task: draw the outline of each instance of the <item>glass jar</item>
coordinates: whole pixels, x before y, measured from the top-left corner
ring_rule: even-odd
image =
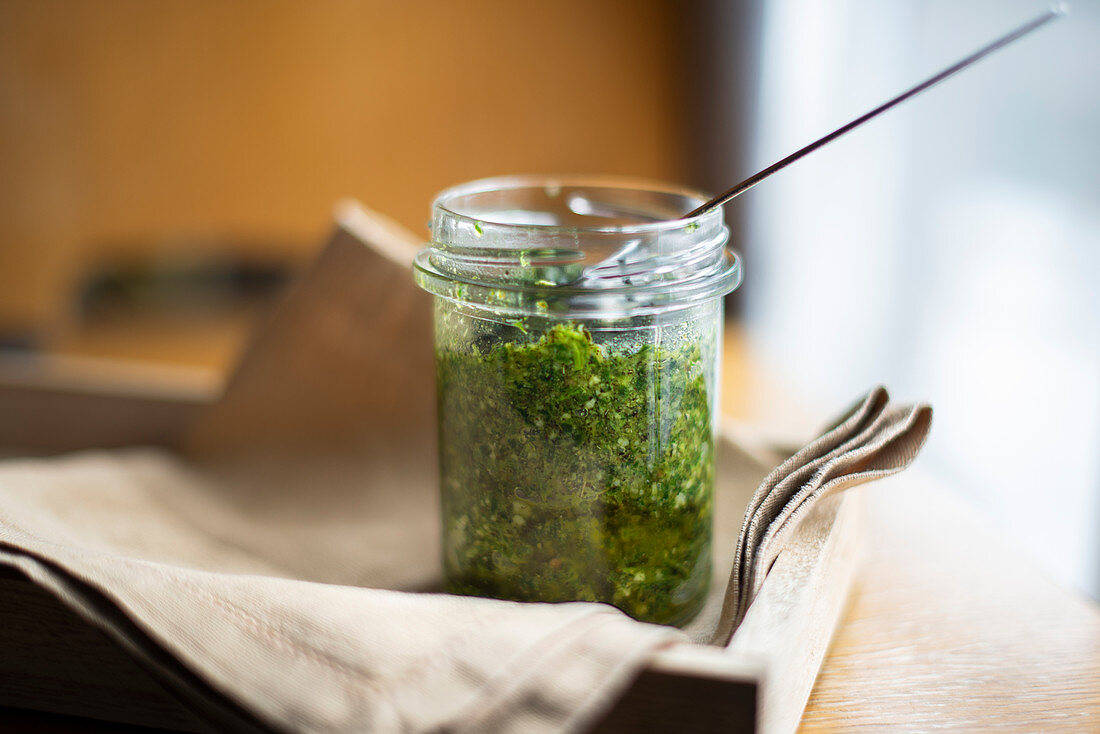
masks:
[[[673,187],[613,179],[514,177],[472,182],[443,192],[433,204],[432,241],[415,259],[416,282],[434,295],[444,571],[449,592],[525,601],[594,601],[611,603],[639,620],[678,625],[688,622],[704,604],[710,582],[715,433],[722,324],[721,299],[741,282],[741,262],[725,248],[729,236],[720,209],[688,220],[678,218],[707,199],[701,194]]]

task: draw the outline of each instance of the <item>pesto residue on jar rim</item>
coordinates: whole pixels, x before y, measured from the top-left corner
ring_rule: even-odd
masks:
[[[676,187],[636,181],[587,177],[513,177],[472,182],[441,193],[433,205],[432,243],[415,258],[416,282],[432,293],[514,316],[550,313],[561,318],[623,318],[681,308],[729,293],[741,282],[741,264],[737,255],[725,249],[729,233],[718,210],[687,220],[676,217],[705,200],[703,194]],[[565,204],[575,192],[650,216],[644,222],[575,215]]]

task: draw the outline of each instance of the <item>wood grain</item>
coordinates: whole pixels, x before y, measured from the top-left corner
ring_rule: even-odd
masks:
[[[432,344],[432,298],[413,283],[411,262],[422,241],[395,221],[347,201],[338,208],[337,225],[324,250],[252,336],[220,399],[201,417],[185,442],[187,453],[207,460],[254,453],[263,455],[261,463],[281,454],[297,455],[320,450],[360,457],[367,451],[384,455],[415,448],[421,460],[434,460],[435,371]]]
[[[740,660],[764,660],[767,666],[763,678],[758,731],[762,734],[785,734],[795,731],[830,642],[839,623],[857,568],[861,535],[860,495],[842,494],[820,502],[798,529],[797,540],[784,549],[729,645],[727,652]]]
[[[590,730],[591,734],[651,734],[719,732],[726,734],[752,733],[758,717],[759,682],[764,672],[763,666],[745,660],[735,660],[725,651],[695,647],[677,646],[660,652],[606,715]]]
[[[866,488],[867,554],[848,613],[836,637],[804,714],[801,732],[864,731],[916,732],[921,731],[1100,732],[1100,613],[1096,605],[1043,576],[954,492],[927,475],[909,474]]]
[[[137,725],[153,725],[189,732],[205,731],[201,722],[186,710],[126,653],[101,632],[59,603],[54,597],[19,574],[0,568],[0,648],[5,654],[0,657],[0,706],[42,709],[44,698],[48,698],[47,709],[55,714],[69,714]],[[16,726],[18,715],[6,715],[0,708],[0,731],[31,731],[33,723],[50,723],[50,716],[38,722],[25,715],[21,726]],[[57,719],[54,724],[73,726],[73,720]],[[56,731],[46,726],[42,731]]]

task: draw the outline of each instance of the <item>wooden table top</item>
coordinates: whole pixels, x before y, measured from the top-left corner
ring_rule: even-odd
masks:
[[[1096,605],[1044,576],[954,492],[916,472],[867,487],[865,556],[845,619],[834,638],[803,717],[801,732],[854,731],[913,731],[1100,732],[1100,611]]]
[[[1047,577],[952,486],[930,474],[919,462],[902,475],[857,489],[865,494],[864,557],[844,619],[833,640],[803,716],[800,732],[859,731],[911,731],[1100,732],[1100,606]],[[769,424],[773,430],[816,424],[796,400],[760,370],[743,332],[731,327],[725,343],[723,411],[751,423]]]
[[[1044,731],[1100,732],[1100,607],[1044,576],[950,487],[927,474],[919,465],[909,473],[856,490],[866,493],[865,556],[845,618],[832,643],[803,718],[800,731]],[[743,415],[750,412],[748,396],[756,389],[746,342],[737,330],[731,330],[726,347],[725,409]],[[0,729],[50,732],[131,731],[135,729],[0,709]]]

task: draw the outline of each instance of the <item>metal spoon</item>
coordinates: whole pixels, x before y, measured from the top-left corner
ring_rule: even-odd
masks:
[[[1044,13],[978,50],[972,54],[870,111],[755,174],[683,216],[687,219],[698,216],[724,204],[755,186],[765,179],[898,104],[920,93],[959,72],[984,57],[1026,35],[1058,17],[1068,14],[1070,8],[1064,3],[1057,3]]]

